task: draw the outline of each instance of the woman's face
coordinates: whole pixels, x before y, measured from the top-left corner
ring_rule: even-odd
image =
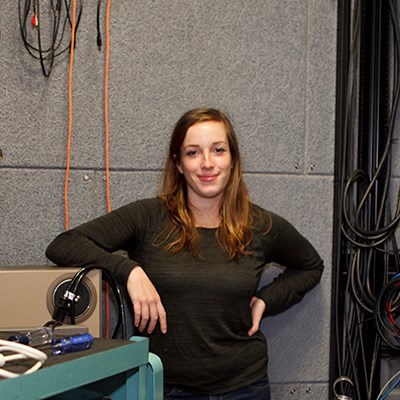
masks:
[[[222,197],[230,177],[232,166],[232,159],[230,151],[225,127],[222,122],[214,121],[204,121],[191,126],[188,130],[181,148],[180,160],[177,164],[177,168],[184,176],[187,184],[188,200],[194,205],[200,205],[206,200],[208,201],[212,199],[219,202]]]

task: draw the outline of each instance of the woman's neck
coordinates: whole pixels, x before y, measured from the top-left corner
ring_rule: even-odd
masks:
[[[211,218],[208,214],[207,216],[199,215],[201,216],[195,215],[195,226],[198,228],[216,228],[220,225],[221,219],[220,215]]]
[[[221,222],[220,207],[219,203],[215,202],[208,204],[202,204],[201,206],[189,204],[189,208],[194,219],[195,225],[196,227],[213,228],[217,228]]]

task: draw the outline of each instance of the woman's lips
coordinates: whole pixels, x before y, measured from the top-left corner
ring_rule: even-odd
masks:
[[[201,175],[203,176],[199,176],[199,180],[200,180],[204,182],[210,182],[214,181],[217,177],[217,175]]]

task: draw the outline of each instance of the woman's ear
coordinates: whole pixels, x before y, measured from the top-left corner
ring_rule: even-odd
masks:
[[[181,174],[183,173],[183,169],[182,168],[179,160],[176,154],[174,154],[173,159],[176,166],[178,170]]]

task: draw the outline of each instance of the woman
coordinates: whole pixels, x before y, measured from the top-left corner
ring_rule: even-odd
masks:
[[[184,114],[177,123],[173,132],[164,171],[161,194],[156,198],[136,201],[58,236],[47,249],[47,257],[58,265],[74,265],[95,264],[111,271],[120,283],[126,285],[134,309],[134,323],[138,330],[150,338],[150,350],[162,359],[164,368],[165,399],[189,398],[193,400],[209,399],[213,395],[220,395],[220,399],[270,400],[267,366],[268,358],[266,340],[259,327],[262,316],[279,313],[296,303],[319,282],[323,267],[322,261],[312,245],[286,220],[251,203],[242,176],[242,165],[236,137],[232,125],[224,113],[214,109],[193,109]],[[258,289],[259,280],[266,263],[280,263],[286,270],[266,287]],[[127,250],[128,258],[114,252],[120,249]]]

